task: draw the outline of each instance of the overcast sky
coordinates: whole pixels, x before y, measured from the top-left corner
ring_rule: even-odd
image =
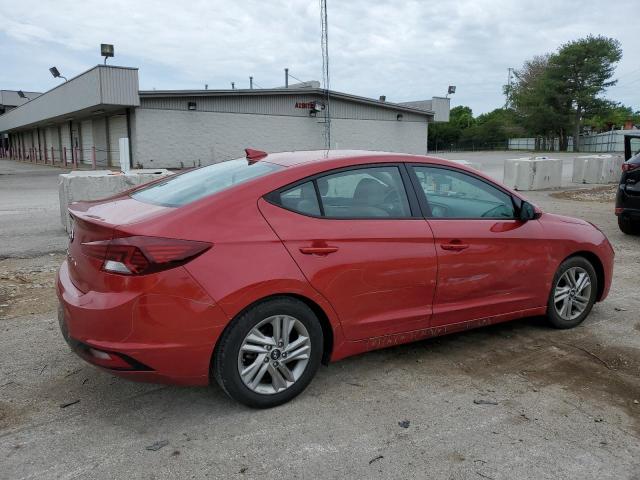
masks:
[[[284,67],[289,67],[291,74],[303,80],[321,79],[319,1],[313,0],[124,1],[60,0],[49,2],[24,0],[0,0],[0,88],[46,91],[60,82],[49,75],[48,68],[53,65],[69,78],[100,62],[99,43],[114,43],[116,55],[109,63],[140,68],[140,89],[169,89],[214,88],[229,88],[233,80],[238,88],[247,88],[250,74],[260,87],[275,87],[284,84]],[[610,98],[640,109],[640,62],[638,0],[595,1],[543,0],[536,1],[498,0],[418,1],[328,0],[331,89],[375,98],[385,94],[389,101],[419,100],[445,94],[450,83],[458,88],[451,105],[469,105],[477,115],[503,105],[502,85],[506,83],[507,67],[520,67],[525,59],[554,50],[562,43],[594,33],[618,38],[623,46],[623,58],[616,72],[620,83],[606,94]]]

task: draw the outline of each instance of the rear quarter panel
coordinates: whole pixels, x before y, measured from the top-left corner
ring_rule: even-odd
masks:
[[[182,208],[174,209],[171,215],[155,218],[151,221],[119,226],[119,230],[131,233],[206,241],[212,243],[214,247],[185,265],[186,269],[224,312],[228,322],[253,303],[266,297],[281,294],[290,294],[304,297],[314,302],[325,312],[333,329],[334,345],[341,341],[342,335],[338,318],[328,302],[310,285],[279,239],[258,210],[259,191],[249,186],[222,193],[202,200]]]

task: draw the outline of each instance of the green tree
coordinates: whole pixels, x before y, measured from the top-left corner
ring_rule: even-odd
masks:
[[[518,122],[529,134],[546,138],[550,140],[556,136],[560,138],[560,143],[566,147],[566,132],[571,123],[568,114],[568,102],[566,98],[558,89],[557,85],[549,76],[549,66],[551,55],[541,55],[525,62],[522,68],[514,72],[516,80],[511,91],[511,101],[515,109]]]
[[[566,149],[568,131],[573,130],[574,148],[577,152],[579,134],[583,119],[602,112],[607,103],[600,96],[606,88],[617,83],[612,78],[616,63],[621,59],[622,53],[618,40],[599,36],[588,37],[564,44],[553,54],[535,57],[525,63],[521,70],[516,71],[516,82],[509,93],[512,102],[524,127],[533,134],[548,137],[559,136],[562,149]]]
[[[451,109],[449,122],[437,123],[429,125],[428,134],[428,143],[430,151],[448,147],[459,142],[462,131],[474,125],[473,111],[467,106],[457,106]]]
[[[640,124],[640,111],[635,111],[630,107],[611,101],[604,101],[602,107],[590,117],[584,119],[583,124],[590,127],[593,131],[598,132],[607,131],[616,128],[623,128],[626,122],[630,121],[635,125]]]
[[[573,124],[574,150],[578,150],[578,141],[583,116],[597,112],[602,106],[602,100],[599,96],[606,88],[615,85],[616,81],[612,79],[616,64],[622,58],[622,52],[620,44],[616,39],[600,36],[587,36],[589,37],[564,44],[556,54],[550,56],[547,71],[548,83],[556,97],[561,100],[559,104],[567,106],[573,118]]]
[[[511,109],[498,108],[490,112],[481,115],[476,118],[473,126],[462,131],[459,143],[476,148],[494,148],[501,144],[506,147],[508,139],[513,137],[525,135],[525,131],[523,127],[519,125],[515,111]]]

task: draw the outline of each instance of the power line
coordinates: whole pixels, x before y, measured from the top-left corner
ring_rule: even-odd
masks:
[[[633,70],[622,74],[623,75],[618,76],[616,80],[618,80],[621,78],[626,77],[630,75],[634,74],[638,72],[640,72],[640,68],[638,68]]]
[[[293,76],[289,71],[288,76],[302,83],[306,83],[305,82],[294,76]]]

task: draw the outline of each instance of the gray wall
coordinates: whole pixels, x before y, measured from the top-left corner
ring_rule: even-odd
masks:
[[[271,152],[294,150],[308,150],[324,148],[324,119],[301,116],[226,113],[176,110],[167,110],[156,108],[137,108],[132,119],[134,126],[132,130],[134,163],[148,168],[159,167],[188,167],[213,163],[243,156],[243,148],[251,147]],[[425,154],[427,150],[427,121],[396,121],[395,113],[391,112],[393,120],[332,119],[332,148],[378,150],[420,154]]]

